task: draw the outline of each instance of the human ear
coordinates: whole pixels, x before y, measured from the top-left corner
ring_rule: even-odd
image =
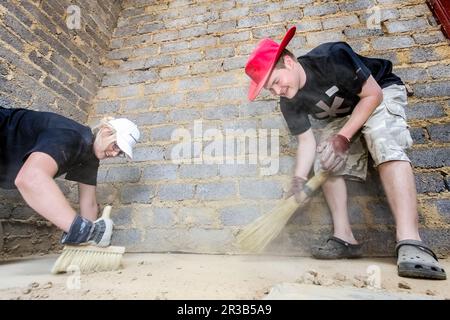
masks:
[[[294,64],[294,62],[292,58],[288,55],[285,55],[284,58],[284,64],[287,69],[292,69]]]

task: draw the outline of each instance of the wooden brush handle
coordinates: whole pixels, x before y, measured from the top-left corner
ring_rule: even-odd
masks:
[[[315,176],[308,180],[300,194],[300,203],[302,203],[307,199],[326,181],[328,177],[328,173],[323,171],[321,171],[321,172],[315,175]]]
[[[102,218],[109,219],[110,219],[110,215],[112,207],[113,206],[108,205],[103,209]]]

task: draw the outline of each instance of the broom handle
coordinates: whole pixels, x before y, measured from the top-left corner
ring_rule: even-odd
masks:
[[[108,205],[103,209],[102,218],[109,219],[110,219],[110,215],[112,207],[113,206]]]
[[[308,181],[305,185],[300,194],[300,204],[301,204],[307,200],[327,179],[328,177],[328,173],[323,171],[321,171],[321,172],[315,175],[315,176],[308,180]]]

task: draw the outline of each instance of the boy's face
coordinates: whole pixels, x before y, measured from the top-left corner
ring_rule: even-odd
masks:
[[[295,96],[300,88],[300,74],[295,68],[295,62],[288,56],[284,56],[285,68],[279,69],[274,68],[271,74],[264,87],[266,89],[270,91],[274,95],[284,97],[291,99]]]

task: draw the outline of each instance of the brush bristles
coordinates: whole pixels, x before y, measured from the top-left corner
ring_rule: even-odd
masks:
[[[111,271],[116,270],[120,267],[122,258],[125,248],[123,247],[113,247],[101,248],[93,246],[65,246],[62,253],[55,263],[51,271],[53,274],[65,272],[73,272],[78,271],[82,273],[86,273],[104,271]]]
[[[274,239],[278,236],[288,221],[299,206],[299,205],[295,200],[293,196],[284,202],[280,207],[278,207],[273,211],[259,218],[243,229],[236,237],[236,241],[239,247],[246,252],[259,253]]]

